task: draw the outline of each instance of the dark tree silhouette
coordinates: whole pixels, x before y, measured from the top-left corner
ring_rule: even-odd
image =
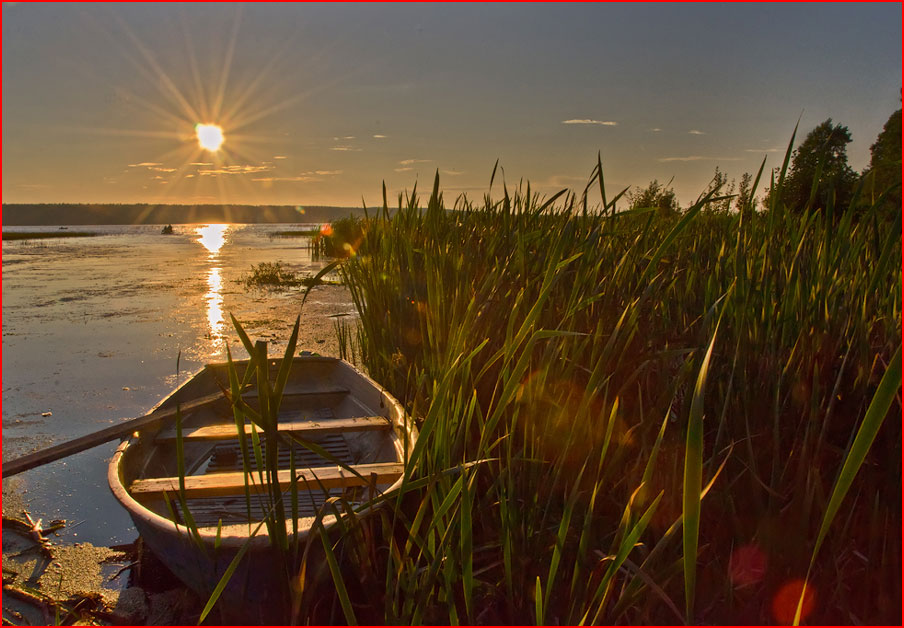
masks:
[[[679,209],[679,205],[675,193],[667,184],[663,185],[654,179],[646,188],[642,188],[636,187],[627,193],[627,197],[629,201],[631,209],[655,207],[661,215],[666,216],[678,213]]]
[[[847,162],[846,147],[851,140],[851,135],[847,127],[840,124],[833,125],[831,117],[810,131],[794,152],[781,197],[783,204],[793,210],[804,210],[810,198],[812,186],[819,173],[819,179],[812,207],[818,209],[825,209],[833,195],[836,210],[848,209],[857,178],[856,174]],[[823,169],[818,173],[820,163]]]
[[[889,118],[871,148],[871,159],[869,165],[864,173],[866,180],[865,192],[867,196],[866,200],[871,203],[883,192],[890,189],[883,206],[890,211],[901,212],[902,194],[901,161],[902,151],[902,112],[899,108]]]
[[[736,183],[733,179],[729,182],[728,176],[716,166],[713,177],[708,185],[697,199],[698,201],[711,191],[716,190],[715,194],[716,198],[735,195]],[[704,207],[704,211],[715,213],[728,213],[732,205],[732,198],[727,198],[709,203]]]

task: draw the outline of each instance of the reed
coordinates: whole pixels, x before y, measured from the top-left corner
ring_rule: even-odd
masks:
[[[381,525],[387,548],[368,574],[348,563],[342,571],[352,607],[368,610],[367,620],[391,623],[724,623],[790,621],[781,591],[805,575],[818,600],[805,622],[896,622],[900,612],[900,422],[875,419],[900,410],[900,392],[883,389],[881,409],[871,411],[872,447],[854,436],[900,341],[901,309],[900,218],[883,216],[877,206],[842,212],[840,208],[787,208],[775,194],[768,212],[708,213],[706,207],[723,199],[714,189],[680,217],[661,217],[653,208],[616,212],[599,163],[583,195],[564,192],[547,200],[522,186],[476,204],[461,196],[448,209],[437,178],[424,208],[415,191],[398,199],[398,209],[361,221],[362,240],[340,270],[361,315],[356,349],[368,371],[422,420],[412,476],[434,478],[423,490],[407,493]],[[829,496],[843,465],[847,497],[843,516],[830,527],[820,523],[841,498]],[[476,460],[487,461],[451,476],[442,473]]]
[[[349,505],[330,499],[320,516],[343,514],[330,534],[309,535],[303,547],[284,542],[286,506],[273,494],[269,532],[288,558],[278,564],[293,587],[291,621],[303,623],[527,624],[790,623],[891,623],[900,619],[900,422],[883,420],[900,412],[901,259],[900,216],[888,217],[874,206],[787,208],[779,200],[791,144],[767,212],[709,213],[708,206],[726,200],[712,189],[680,216],[661,216],[654,207],[617,212],[618,194],[607,193],[599,159],[584,192],[541,197],[526,184],[491,198],[496,169],[482,203],[459,197],[447,208],[437,176],[425,207],[414,190],[380,212],[357,223],[339,271],[361,315],[356,329],[337,324],[343,355],[358,361],[418,418],[420,433],[399,492],[377,497],[386,507],[360,519]],[[319,540],[324,566],[316,571],[309,560]]]

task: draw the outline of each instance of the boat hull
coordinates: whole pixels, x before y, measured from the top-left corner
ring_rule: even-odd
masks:
[[[271,546],[266,526],[251,522],[201,526],[192,534],[185,525],[176,523],[159,505],[153,506],[141,495],[132,495],[142,478],[142,470],[158,464],[157,442],[170,426],[164,425],[151,432],[135,434],[121,443],[108,466],[108,479],[112,492],[129,513],[146,546],[185,584],[207,601],[240,550],[245,551],[242,559],[219,598],[217,607],[225,618],[252,623],[284,623],[287,615],[289,573],[274,567],[280,563]],[[312,382],[326,390],[340,383],[347,393],[329,393],[342,401],[335,406],[337,414],[349,414],[353,405],[365,412],[384,417],[388,423],[387,440],[373,454],[404,463],[417,437],[417,430],[398,402],[371,379],[346,362],[331,358],[301,356],[293,360],[292,371],[300,370],[303,382]],[[209,390],[223,384],[224,365],[209,365],[159,404],[158,409],[210,394]],[[303,547],[317,514],[307,513],[314,516],[299,517],[294,526],[291,517],[286,523],[288,537]],[[324,529],[329,530],[336,522],[335,516],[326,514],[321,520]],[[364,436],[353,434],[343,436],[360,449]],[[400,478],[394,482],[375,487],[384,493],[401,485]],[[306,393],[305,402],[311,398],[319,405],[329,397]],[[225,400],[218,413],[232,412]],[[280,360],[271,360],[271,369],[278,369]],[[287,571],[297,570],[298,564],[287,564]],[[312,377],[325,371],[329,371],[329,377]],[[371,507],[364,507],[359,514],[365,516]],[[177,496],[169,496],[170,504],[177,502]],[[322,420],[321,424],[329,426],[331,420]],[[291,376],[286,390],[292,390]]]

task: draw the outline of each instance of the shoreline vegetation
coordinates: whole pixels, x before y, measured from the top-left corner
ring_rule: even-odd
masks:
[[[323,279],[322,275],[308,276],[303,276],[284,265],[281,260],[274,262],[265,262],[252,266],[251,271],[238,280],[247,288],[254,288],[280,290],[303,286],[309,288],[320,285],[338,285],[338,281]]]
[[[330,568],[306,563],[308,548],[288,548],[300,561],[289,565],[285,593],[293,622],[392,624],[644,624],[893,623],[901,613],[900,421],[884,419],[900,415],[901,330],[900,215],[860,184],[847,205],[790,206],[781,200],[791,151],[771,182],[767,205],[757,210],[752,196],[732,212],[716,184],[684,212],[639,204],[618,213],[605,185],[600,162],[582,195],[566,191],[546,199],[521,186],[478,204],[459,196],[449,212],[437,177],[425,208],[414,191],[389,208],[324,234],[334,250],[347,252],[338,269],[360,315],[356,328],[340,328],[340,355],[355,357],[418,420],[421,437],[410,458],[411,479],[377,516],[361,519],[341,500],[330,507],[345,510],[340,536],[321,537]],[[599,199],[599,211],[589,211],[591,193]],[[304,586],[289,585],[305,573]]]

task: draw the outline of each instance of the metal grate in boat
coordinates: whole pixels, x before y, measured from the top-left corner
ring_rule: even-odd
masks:
[[[249,522],[249,506],[244,495],[224,497],[201,497],[188,500],[188,507],[197,526],[216,526],[221,520],[224,525]],[[217,443],[203,473],[239,472],[244,468],[240,444],[236,441]],[[335,461],[326,458],[297,443],[292,443],[291,448],[281,440],[278,453],[279,469],[290,469],[290,452],[294,453],[295,466],[299,469],[336,465]],[[328,498],[343,495],[343,489],[338,488],[327,491],[320,489],[309,491],[298,491],[298,517],[314,517]],[[316,438],[313,442],[339,462],[350,465],[356,463],[342,434],[327,434]],[[269,508],[266,496],[252,494],[250,506],[251,522],[260,522]],[[332,408],[321,408],[310,413],[307,418],[318,420],[327,420],[335,418]],[[257,466],[251,443],[249,438],[248,449],[251,469],[256,472]],[[284,496],[286,515],[290,515],[291,503],[288,491]],[[266,459],[267,439],[261,438],[262,457]],[[174,506],[179,516],[182,516],[181,507],[176,500]]]
[[[334,466],[336,462],[320,455],[300,444],[293,443],[291,450],[286,444],[280,443],[278,455],[279,468],[284,469],[290,468],[290,451],[294,453],[295,464],[296,468],[314,468],[324,466]],[[243,462],[241,448],[238,442],[230,442],[216,445],[206,469],[205,473],[234,472],[243,470]],[[340,434],[331,434],[317,438],[315,443],[335,459],[344,464],[351,464],[355,462],[344,437]],[[248,443],[248,454],[251,468],[256,471],[257,465],[252,446]],[[267,443],[263,438],[261,443],[262,457],[266,459]]]
[[[244,496],[211,497],[188,499],[188,508],[197,526],[217,526],[220,521],[224,525],[249,523],[249,507]],[[314,517],[329,497],[337,497],[342,495],[342,489],[330,489],[327,494],[323,490],[313,491],[299,491],[298,496],[297,517]],[[250,522],[256,523],[262,520],[269,509],[267,496],[251,494],[250,503]],[[284,496],[284,505],[287,517],[291,515],[291,500],[288,492]],[[179,516],[184,516],[180,505],[176,500],[173,504]]]

